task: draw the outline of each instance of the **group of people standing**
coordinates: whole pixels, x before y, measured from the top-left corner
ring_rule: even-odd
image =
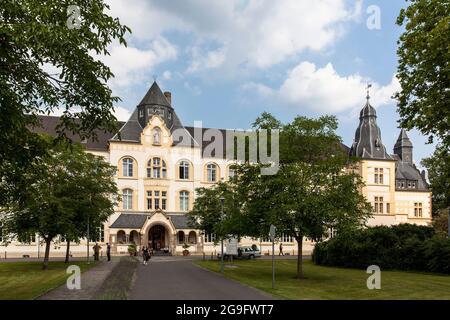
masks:
[[[96,242],[94,246],[93,245],[94,255],[94,261],[99,261],[99,258],[101,246]],[[106,243],[106,249],[107,261],[110,261],[111,259],[111,245],[108,243]]]
[[[152,254],[153,254],[153,250],[148,248],[149,247],[145,246],[142,248],[142,252],[143,264],[146,265],[148,264],[148,260],[150,259]]]

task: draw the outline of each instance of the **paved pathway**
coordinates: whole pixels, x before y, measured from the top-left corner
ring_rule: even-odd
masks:
[[[220,299],[227,300],[264,300],[273,299],[270,295],[264,293],[256,289],[246,286],[217,274],[206,270],[193,264],[193,259],[177,257],[153,257],[147,266],[140,264],[137,270],[134,285],[131,290],[130,299],[149,300],[161,300],[165,299],[176,300],[216,300]]]
[[[38,300],[85,300],[94,299],[95,294],[100,288],[105,280],[119,261],[120,257],[114,258],[109,262],[102,261],[97,265],[86,271],[81,274],[81,290],[69,290],[65,284],[39,297]]]

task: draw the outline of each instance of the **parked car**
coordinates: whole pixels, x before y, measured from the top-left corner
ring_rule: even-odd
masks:
[[[224,259],[229,259],[231,256],[235,259],[253,259],[261,257],[261,253],[259,249],[255,246],[251,247],[252,246],[242,246],[244,247],[239,247],[237,251],[238,251],[237,254],[229,254],[225,253],[224,255]],[[221,252],[217,254],[218,259],[222,258],[221,257]]]

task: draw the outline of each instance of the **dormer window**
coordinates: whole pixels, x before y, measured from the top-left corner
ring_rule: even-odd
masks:
[[[140,118],[144,117],[144,110],[140,109],[142,110],[139,110],[139,116]]]
[[[168,115],[168,119],[171,120],[172,118],[172,114],[169,110]]]
[[[160,145],[161,143],[161,129],[157,127],[153,129],[153,144],[156,145]]]

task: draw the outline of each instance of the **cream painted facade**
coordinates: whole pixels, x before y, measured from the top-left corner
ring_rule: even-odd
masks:
[[[220,245],[215,245],[212,236],[190,228],[186,222],[186,213],[191,210],[195,199],[195,190],[200,187],[208,187],[221,180],[227,180],[231,174],[229,166],[235,162],[219,157],[203,157],[203,151],[205,147],[202,141],[195,141],[193,132],[177,124],[178,119],[171,105],[171,95],[165,92],[164,96],[155,82],[129,120],[121,128],[122,138],[106,136],[104,146],[85,146],[88,152],[101,156],[112,165],[117,166],[116,182],[122,198],[109,220],[98,231],[101,235],[101,251],[104,256],[106,242],[112,244],[112,254],[127,254],[128,244],[135,243],[140,248],[146,244],[155,250],[179,256],[184,251],[183,244],[187,243],[190,254],[214,255],[220,251]],[[431,193],[427,190],[399,189],[396,167],[399,160],[388,156],[384,159],[377,159],[367,156],[368,152],[365,146],[356,169],[363,178],[366,184],[361,191],[376,210],[367,225],[390,225],[402,223],[414,223],[427,226],[431,221]],[[26,255],[34,257],[43,255],[44,245],[38,246],[39,238],[28,244],[12,243],[6,247],[0,247],[0,254],[9,257],[16,257]],[[271,244],[268,240],[243,238],[240,245],[249,245],[256,244],[264,254],[271,252]],[[174,129],[184,130],[194,143],[189,145],[174,144]],[[297,246],[294,239],[280,234],[284,253],[296,254]],[[86,256],[86,241],[71,244],[71,252],[73,256]],[[51,256],[64,256],[66,248],[65,243],[55,242],[51,250]],[[303,247],[305,255],[312,251],[314,243],[306,240]],[[357,139],[361,140],[355,142],[351,149],[356,151],[362,142],[357,130]],[[365,115],[361,115],[361,126],[365,125]],[[379,149],[380,142],[375,141],[375,147]],[[280,244],[276,244],[276,255]]]

